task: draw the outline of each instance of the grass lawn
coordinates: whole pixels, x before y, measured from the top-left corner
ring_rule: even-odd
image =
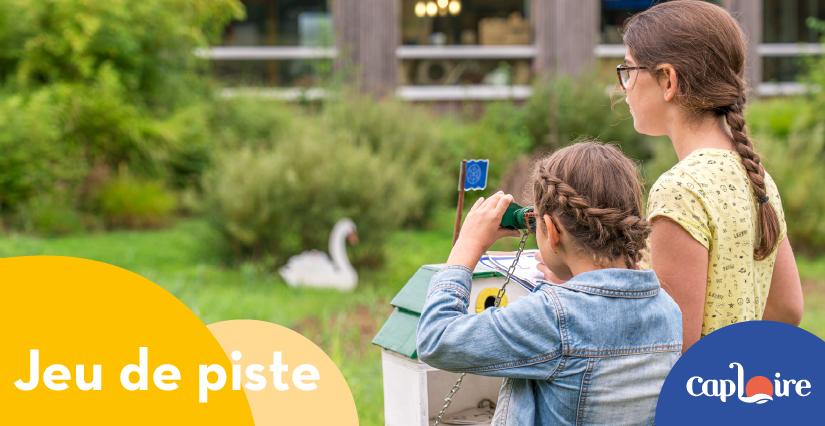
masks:
[[[287,288],[276,275],[250,264],[230,268],[222,265],[215,251],[216,239],[206,224],[198,220],[186,220],[169,229],[154,231],[100,233],[49,239],[16,235],[0,236],[0,257],[43,254],[75,256],[103,261],[137,272],[167,289],[184,302],[207,323],[231,319],[259,319],[281,324],[297,330],[321,346],[342,370],[353,392],[363,425],[383,425],[383,397],[379,350],[369,343],[390,311],[389,300],[421,264],[445,261],[449,250],[452,233],[452,214],[442,213],[433,230],[399,231],[388,240],[388,260],[383,270],[363,272],[356,292],[344,294],[332,291]],[[821,337],[825,337],[825,257],[813,260],[799,259],[799,266],[804,282],[806,309],[802,327]],[[506,243],[497,249],[512,249]]]

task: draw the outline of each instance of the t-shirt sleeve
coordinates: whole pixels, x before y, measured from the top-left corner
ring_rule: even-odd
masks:
[[[648,199],[648,221],[658,217],[665,217],[677,223],[697,241],[709,250],[712,240],[711,223],[702,198],[698,193],[698,185],[689,176],[672,171],[664,174],[659,178],[651,189]]]

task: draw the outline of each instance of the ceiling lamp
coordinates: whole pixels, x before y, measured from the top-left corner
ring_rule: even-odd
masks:
[[[426,17],[445,16],[450,15],[454,16],[459,14],[463,8],[460,0],[430,0],[428,1],[417,1],[414,6],[414,12],[417,17],[421,18]]]
[[[420,18],[426,16],[427,9],[426,4],[422,1],[420,1],[415,4],[414,10],[416,16]]]
[[[434,17],[438,12],[438,8],[437,4],[433,1],[429,1],[426,6],[426,10],[427,16]]]

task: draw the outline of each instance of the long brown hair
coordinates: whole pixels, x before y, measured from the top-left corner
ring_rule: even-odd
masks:
[[[538,162],[535,167],[533,193],[535,209],[539,217],[549,214],[558,220],[579,246],[591,254],[598,265],[614,259],[624,259],[626,266],[631,269],[638,263],[650,232],[650,224],[641,216],[642,196],[642,187],[637,170],[633,162],[614,146],[591,141],[585,141],[563,148]],[[540,226],[544,226],[543,221],[539,220]]]
[[[672,65],[678,77],[677,102],[696,116],[711,114],[725,118],[736,149],[746,170],[753,192],[758,203],[758,233],[753,257],[758,260],[766,258],[776,246],[779,232],[779,223],[776,211],[768,200],[765,183],[765,169],[748,136],[743,113],[746,102],[746,85],[744,74],[746,44],[744,34],[735,19],[721,7],[703,1],[679,0],[659,4],[631,17],[625,25],[623,37],[625,45],[638,64],[652,70],[664,63]]]

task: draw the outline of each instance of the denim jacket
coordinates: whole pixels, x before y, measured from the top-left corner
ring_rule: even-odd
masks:
[[[681,313],[674,300],[661,288],[653,270],[603,269],[582,273],[563,284],[540,283],[531,293],[502,308],[490,308],[479,314],[467,314],[473,272],[462,266],[446,266],[432,278],[417,331],[417,351],[421,361],[443,370],[506,378],[500,390],[493,425],[600,424],[609,425],[652,424],[658,395],[665,377],[680,355],[682,336]]]

